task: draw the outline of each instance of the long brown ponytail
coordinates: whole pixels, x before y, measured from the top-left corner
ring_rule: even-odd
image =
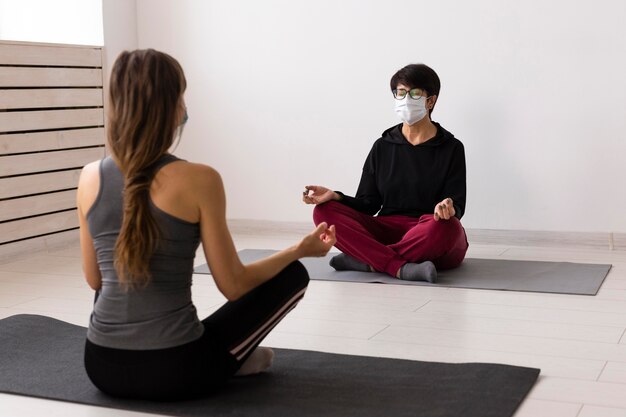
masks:
[[[112,69],[109,91],[108,130],[108,142],[112,155],[124,175],[124,202],[122,226],[115,247],[115,266],[121,286],[128,288],[143,287],[149,283],[151,276],[149,267],[150,259],[157,247],[160,231],[150,209],[150,186],[154,173],[155,164],[168,151],[174,140],[181,103],[182,95],[186,87],[186,81],[181,67],[175,59],[164,53],[148,49],[121,52]]]

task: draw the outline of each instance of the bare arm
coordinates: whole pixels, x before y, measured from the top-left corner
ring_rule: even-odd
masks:
[[[88,284],[92,289],[97,290],[101,288],[101,274],[97,263],[96,254],[92,238],[89,231],[86,219],[86,214],[96,198],[99,187],[99,161],[89,164],[82,169],[77,192],[77,203],[80,232],[80,242],[82,258],[82,265],[85,278]]]
[[[195,178],[201,178],[198,189],[200,216],[201,237],[206,258],[218,288],[227,299],[234,300],[278,274],[283,269],[292,262],[302,257],[311,256],[324,256],[336,241],[334,227],[327,228],[325,224],[320,225],[314,232],[308,235],[299,243],[281,251],[271,256],[248,265],[243,265],[238,256],[226,222],[226,201],[223,183],[217,171],[207,167],[202,167],[202,172]]]

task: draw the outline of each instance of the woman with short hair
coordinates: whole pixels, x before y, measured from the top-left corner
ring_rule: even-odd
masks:
[[[381,138],[375,142],[364,164],[360,183],[355,198],[317,185],[306,186],[302,198],[305,203],[316,205],[313,214],[315,224],[330,222],[336,226],[337,236],[336,245],[343,253],[333,257],[330,263],[336,270],[378,271],[403,280],[436,281],[437,271],[458,267],[464,259],[468,246],[465,232],[460,221],[465,211],[466,193],[466,170],[463,144],[439,124],[430,119],[440,92],[440,80],[434,70],[423,64],[411,64],[397,71],[390,80],[390,88],[395,100],[395,111],[403,122],[384,131]]]

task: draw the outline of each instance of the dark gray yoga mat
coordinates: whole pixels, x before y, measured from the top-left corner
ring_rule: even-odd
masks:
[[[274,365],[269,372],[260,375],[233,379],[225,390],[203,399],[173,403],[122,400],[109,397],[99,392],[90,382],[84,370],[82,361],[86,329],[47,317],[32,315],[16,315],[0,321],[0,392],[52,399],[113,408],[177,416],[246,417],[294,416],[355,417],[385,416],[472,417],[508,417],[512,415],[534,384],[539,374],[539,369],[483,363],[451,364],[332,354],[308,351],[277,349]]]
[[[370,283],[382,283],[406,285],[438,286],[464,288],[536,292],[584,295],[596,295],[612,265],[596,264],[586,264],[566,262],[555,262],[468,258],[456,269],[438,272],[438,281],[434,284],[417,281],[402,281],[381,273],[368,273],[352,271],[336,271],[328,265],[330,258],[338,253],[330,253],[324,258],[305,258],[301,260],[309,272],[310,279]],[[274,250],[245,249],[238,253],[243,263],[249,263],[273,254]],[[194,268],[196,274],[210,274],[207,263]]]

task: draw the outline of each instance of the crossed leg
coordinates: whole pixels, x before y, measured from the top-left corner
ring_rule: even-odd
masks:
[[[403,265],[431,261],[437,269],[449,269],[459,266],[465,255],[468,246],[463,228],[459,220],[455,219],[435,221],[432,215],[424,215],[419,218],[404,216],[381,216],[377,217],[366,215],[338,202],[331,201],[315,207],[313,214],[315,224],[322,222],[335,225],[337,232],[337,242],[335,246],[344,253],[370,266],[377,271],[384,272],[396,278]]]

